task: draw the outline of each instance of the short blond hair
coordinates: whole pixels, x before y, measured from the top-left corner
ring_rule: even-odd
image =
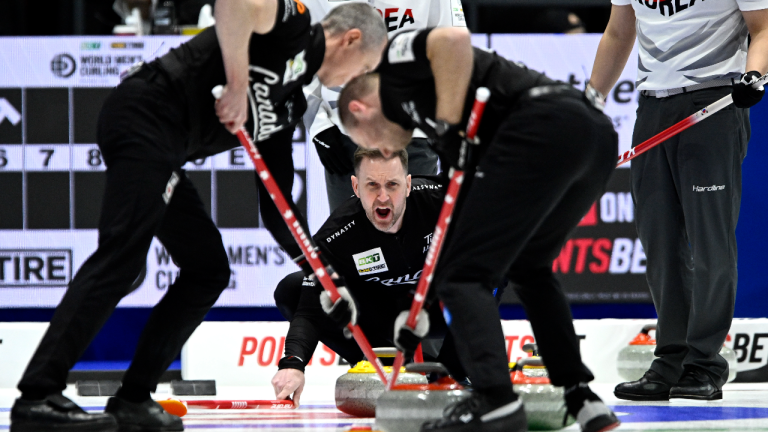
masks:
[[[383,155],[379,149],[366,149],[362,147],[358,147],[354,154],[354,171],[356,176],[358,176],[360,167],[364,159],[381,160],[385,160],[390,159]],[[407,176],[408,170],[408,152],[404,149],[394,152],[392,157],[396,157],[400,159],[404,172]]]

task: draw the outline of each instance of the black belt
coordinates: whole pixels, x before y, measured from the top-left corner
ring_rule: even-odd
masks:
[[[594,101],[592,101],[585,97],[584,92],[580,91],[568,84],[553,84],[551,85],[547,85],[534,87],[528,90],[526,94],[527,98],[533,99],[545,96],[556,95],[576,98],[581,99],[587,103],[590,106],[601,112],[604,110]]]

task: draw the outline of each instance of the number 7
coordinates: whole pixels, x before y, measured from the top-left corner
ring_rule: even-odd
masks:
[[[46,154],[43,164],[44,167],[48,167],[52,156],[54,153],[54,149],[40,149],[40,153],[45,154]]]

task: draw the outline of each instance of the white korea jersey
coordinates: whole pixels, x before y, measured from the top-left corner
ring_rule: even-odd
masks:
[[[741,12],[768,9],[768,0],[612,0],[612,4],[620,6],[632,5],[636,16],[636,26],[639,49],[637,88],[641,90],[663,90],[689,86],[717,79],[738,78],[745,70],[747,50],[748,29]]]
[[[467,27],[462,7],[461,0],[301,0],[309,8],[312,24],[320,22],[325,15],[336,6],[354,1],[368,3],[378,10],[384,19],[390,38],[401,32],[432,27]],[[316,78],[313,82],[304,89],[308,104],[308,108],[303,118],[305,126],[310,140],[319,133],[335,125],[343,131],[338,115],[337,102],[341,88],[337,87],[330,89],[322,86]],[[413,136],[425,136],[418,131]]]

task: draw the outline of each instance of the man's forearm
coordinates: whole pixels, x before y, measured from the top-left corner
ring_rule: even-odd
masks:
[[[296,357],[305,365],[309,362],[319,342],[317,330],[311,321],[298,314],[292,321],[285,342],[285,356],[292,356]]]
[[[248,52],[251,33],[267,33],[274,25],[277,9],[276,0],[219,0],[216,5],[215,14],[216,22],[215,27],[222,54],[228,86],[242,89],[248,85],[248,73],[249,59]]]
[[[762,76],[768,72],[768,31],[764,30],[759,35],[753,36],[752,40],[750,44],[747,59],[746,71],[758,71]]]
[[[451,124],[456,124],[461,121],[473,67],[473,52],[469,33],[465,30],[457,28],[439,28],[431,31],[427,39],[427,56],[430,62],[435,81],[437,99],[436,108],[436,119],[443,120]]]
[[[626,64],[628,57],[632,50],[633,46],[633,41],[629,43],[623,40],[617,39],[605,34],[600,42],[589,83],[597,90],[604,95],[608,94],[618,80]]]
[[[636,35],[635,24],[635,17],[632,6],[613,6],[609,23],[598,47],[590,81],[591,86],[604,95],[608,93],[618,80],[626,64],[634,45]]]

